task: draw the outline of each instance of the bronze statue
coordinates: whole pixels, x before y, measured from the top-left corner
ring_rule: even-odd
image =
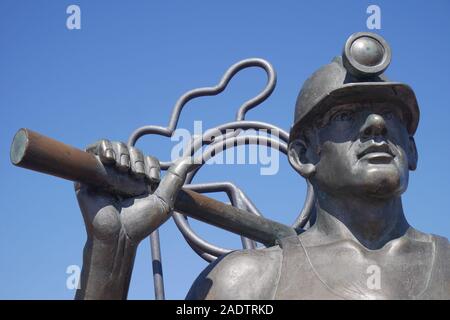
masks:
[[[419,120],[419,109],[413,90],[405,84],[390,81],[383,75],[391,60],[390,48],[383,38],[373,33],[356,33],[347,40],[343,54],[314,73],[304,84],[296,103],[294,124],[290,132],[287,150],[290,165],[303,177],[307,179],[314,191],[314,205],[307,229],[297,228],[297,232],[278,234],[277,241],[266,248],[235,251],[222,256],[211,264],[200,274],[187,295],[186,299],[450,299],[450,244],[445,238],[420,232],[409,225],[403,212],[401,195],[407,190],[409,171],[416,169],[418,156],[414,139]],[[189,156],[175,161],[160,182],[160,165],[157,159],[143,155],[138,149],[121,143],[103,140],[87,148],[106,167],[104,175],[111,178],[109,191],[86,183],[76,183],[76,193],[86,226],[88,237],[84,252],[81,286],[76,295],[77,299],[126,299],[137,245],[169,218],[188,174],[197,167]],[[147,189],[128,193],[126,197],[118,192],[128,175],[146,181]],[[24,152],[18,144],[12,146],[12,163],[20,163]],[[69,173],[57,175],[74,180]],[[33,169],[55,174],[51,170]]]
[[[356,34],[348,39],[343,55],[317,71],[305,83],[297,100],[294,125],[290,132],[289,161],[293,168],[312,183],[316,197],[316,221],[310,229],[298,235],[281,239],[280,245],[265,249],[232,253],[209,266],[198,278],[188,294],[187,299],[450,299],[450,244],[446,238],[422,233],[409,225],[403,212],[401,194],[407,190],[409,170],[415,170],[418,156],[413,136],[419,122],[419,110],[414,93],[409,86],[389,81],[381,74],[388,65],[390,58],[389,48],[382,38],[373,34]],[[373,265],[380,270],[380,285],[374,289],[367,286],[368,272]]]

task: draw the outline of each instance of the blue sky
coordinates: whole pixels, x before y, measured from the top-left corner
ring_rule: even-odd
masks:
[[[214,85],[229,66],[243,58],[260,57],[271,62],[278,73],[278,83],[274,93],[264,104],[248,113],[247,119],[270,122],[288,130],[291,124],[295,99],[304,80],[316,69],[340,53],[347,36],[358,31],[366,31],[366,8],[372,3],[381,7],[381,30],[376,31],[390,43],[393,53],[392,63],[387,73],[390,78],[410,84],[415,91],[421,108],[421,118],[416,140],[420,154],[418,169],[411,174],[410,186],[404,197],[404,208],[409,222],[419,230],[450,237],[450,174],[448,169],[450,130],[450,63],[450,2],[446,1],[246,1],[34,1],[2,0],[0,4],[0,173],[0,210],[2,217],[0,225],[0,299],[71,299],[75,292],[66,288],[66,266],[81,265],[85,233],[71,182],[13,167],[9,162],[9,147],[14,134],[20,127],[26,127],[80,148],[100,138],[126,141],[133,129],[146,124],[166,125],[173,105],[181,94],[193,88]],[[232,181],[244,190],[268,218],[291,224],[303,204],[305,184],[282,156],[278,175],[261,176],[257,165],[207,166],[199,174],[195,181]],[[210,127],[233,119],[236,110],[241,103],[259,92],[265,83],[265,75],[261,70],[249,69],[236,76],[222,95],[198,99],[189,104],[182,114],[179,127],[192,130],[194,120],[203,120],[204,127]],[[173,222],[169,221],[161,229],[161,234],[167,299],[182,299],[196,276],[207,265],[185,243]],[[138,250],[129,295],[130,299],[153,299],[149,242],[145,239]],[[241,239],[215,228],[191,222],[198,233],[215,244],[238,249]],[[172,142],[160,137],[145,137],[137,144],[141,149],[164,160],[169,158]],[[71,3],[81,7],[81,30],[68,30],[66,9]]]

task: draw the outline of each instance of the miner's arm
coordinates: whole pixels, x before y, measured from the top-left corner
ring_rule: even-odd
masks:
[[[137,248],[140,242],[169,218],[172,212],[176,196],[183,184],[190,166],[188,160],[176,162],[167,172],[157,187],[154,193],[149,193],[124,199],[118,196],[86,185],[76,184],[76,193],[87,231],[87,241],[85,245],[83,256],[83,266],[81,274],[80,285],[75,297],[77,299],[126,299]],[[146,175],[149,180],[154,182],[159,179],[159,164],[155,164],[154,158],[145,158],[137,149],[130,147],[127,154],[130,159],[130,174]],[[124,145],[108,147],[109,143],[105,146],[97,148],[96,155],[106,154],[106,150],[115,150],[109,165],[116,166],[121,157],[116,155],[124,154]],[[108,157],[98,156],[103,162]]]

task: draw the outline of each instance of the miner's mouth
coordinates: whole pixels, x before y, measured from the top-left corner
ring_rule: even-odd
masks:
[[[390,146],[386,143],[372,143],[367,147],[362,150],[357,156],[359,161],[361,159],[366,159],[372,163],[379,163],[381,164],[390,162],[395,156]]]

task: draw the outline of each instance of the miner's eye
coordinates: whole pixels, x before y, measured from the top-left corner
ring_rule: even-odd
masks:
[[[345,111],[341,111],[336,113],[332,118],[332,121],[349,121],[353,120],[354,113],[352,111],[346,110]]]

